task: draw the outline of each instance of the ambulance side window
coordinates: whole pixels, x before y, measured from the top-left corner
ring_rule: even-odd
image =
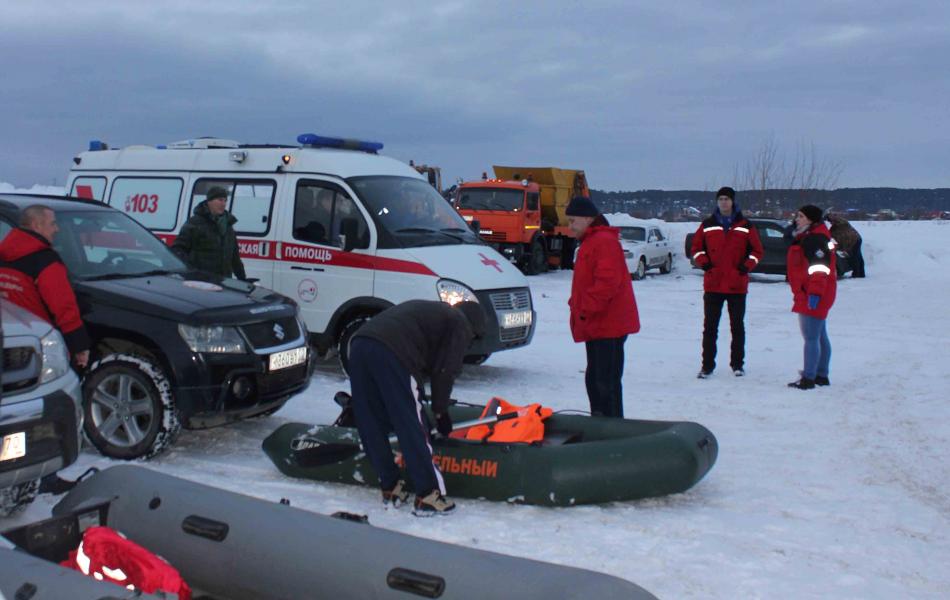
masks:
[[[151,230],[164,231],[173,231],[176,225],[183,186],[182,178],[118,177],[113,181],[108,204],[123,212]]]
[[[293,228],[293,237],[298,240],[323,245],[336,246],[347,222],[355,222],[357,235],[356,248],[369,248],[369,233],[367,225],[354,201],[338,188],[310,182],[301,182],[296,189]]]
[[[202,178],[195,183],[192,194],[189,216],[193,214],[196,207],[206,200],[206,195],[212,187],[221,187],[228,190],[228,210],[237,220],[234,226],[236,234],[240,236],[265,236],[269,230],[276,185],[273,180],[252,180],[212,179]]]
[[[106,184],[106,177],[77,177],[73,182],[72,188],[70,192],[70,196],[98,200],[103,201]]]

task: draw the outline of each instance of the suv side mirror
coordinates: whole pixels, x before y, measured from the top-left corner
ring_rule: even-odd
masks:
[[[358,239],[358,221],[354,218],[345,218],[341,220],[342,233],[338,237],[338,246],[343,252],[348,252],[356,247]]]

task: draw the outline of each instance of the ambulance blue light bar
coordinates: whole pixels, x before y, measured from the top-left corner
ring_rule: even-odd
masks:
[[[108,150],[108,144],[99,140],[90,140],[88,149],[91,151],[97,151]]]
[[[304,146],[347,149],[350,150],[356,150],[371,153],[376,153],[383,148],[383,143],[377,142],[322,136],[311,133],[306,133],[298,136],[296,141]]]

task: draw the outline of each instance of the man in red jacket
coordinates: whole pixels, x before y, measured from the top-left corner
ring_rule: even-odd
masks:
[[[575,196],[566,209],[570,228],[580,242],[573,274],[571,295],[569,301],[571,330],[575,342],[585,342],[587,357],[585,379],[592,415],[623,418],[622,376],[624,365],[624,346],[627,335],[636,333],[641,329],[630,275],[619,240],[619,229],[611,226],[589,198]]]
[[[82,321],[73,290],[68,280],[66,268],[59,256],[51,247],[52,240],[58,230],[54,211],[45,205],[31,205],[21,212],[20,227],[13,229],[0,244],[0,297],[24,308],[54,325],[62,334],[74,363],[77,367],[84,368],[88,362],[90,341]]]
[[[697,378],[704,379],[711,375],[716,365],[718,331],[723,305],[727,304],[730,318],[731,340],[730,365],[736,377],[744,375],[744,349],[745,341],[744,318],[749,279],[748,273],[757,266],[764,253],[756,228],[745,219],[735,201],[735,189],[723,186],[717,193],[717,206],[712,215],[702,222],[693,237],[691,251],[694,262],[704,270],[704,323],[702,349],[702,366]]]

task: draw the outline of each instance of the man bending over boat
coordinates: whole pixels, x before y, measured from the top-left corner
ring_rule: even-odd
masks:
[[[388,437],[390,431],[395,431],[416,496],[413,513],[417,516],[444,514],[453,511],[456,504],[447,498],[443,478],[433,460],[428,428],[418,392],[426,378],[430,381],[432,409],[439,433],[447,436],[453,428],[447,408],[454,380],[461,373],[464,355],[472,340],[481,337],[485,330],[485,318],[479,303],[461,302],[453,306],[437,301],[412,300],[387,309],[374,317],[356,332],[350,342],[349,365],[353,408],[363,447],[379,478],[384,502],[397,507],[408,500],[409,493],[396,465]]]

